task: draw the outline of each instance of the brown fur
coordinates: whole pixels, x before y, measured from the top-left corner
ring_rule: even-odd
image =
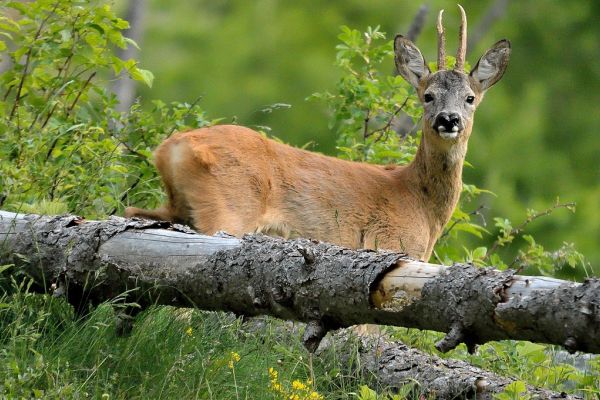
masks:
[[[416,88],[419,98],[424,104],[424,121],[422,141],[412,164],[393,168],[346,161],[299,149],[267,139],[246,127],[223,125],[176,134],[163,142],[155,152],[156,165],[161,175],[168,197],[167,204],[154,211],[128,207],[124,215],[186,223],[207,235],[222,230],[238,236],[248,233],[259,232],[286,237],[306,237],[354,248],[386,249],[404,252],[416,259],[428,260],[459,199],[462,186],[461,175],[476,106],[481,102],[484,91],[500,79],[506,68],[510,51],[509,41],[500,41],[485,54],[469,76],[461,71],[439,71],[431,74],[420,52],[410,41],[398,35],[395,41],[396,63],[400,74]],[[460,131],[453,137],[440,133],[432,126],[437,116],[445,112],[453,112],[460,117]],[[424,102],[425,91],[436,99]],[[468,96],[474,97],[474,102],[465,102]]]
[[[155,152],[156,163],[168,195],[168,203],[155,211],[128,207],[125,215],[188,223],[207,235],[222,230],[238,236],[245,233],[258,232],[286,237],[308,237],[353,248],[376,248],[403,251],[416,258],[427,259],[443,227],[452,213],[460,194],[462,162],[448,165],[446,173],[440,174],[441,168],[433,170],[426,167],[431,157],[444,157],[434,151],[425,156],[423,149],[428,143],[424,140],[416,160],[411,165],[390,168],[346,161],[299,149],[267,139],[252,130],[238,126],[221,125],[178,134],[166,140]]]

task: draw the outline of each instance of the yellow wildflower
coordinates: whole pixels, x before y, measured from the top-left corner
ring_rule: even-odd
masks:
[[[193,333],[193,330],[191,326],[189,327],[185,330],[185,332],[186,334],[191,337]]]
[[[230,357],[228,363],[227,361],[227,365],[229,369],[233,369],[234,367],[234,363],[239,362],[241,358],[239,354],[236,352],[230,352]]]
[[[296,394],[291,394],[288,399],[291,400],[300,400],[300,397]]]
[[[307,389],[306,385],[300,381],[298,380],[294,380],[292,383],[292,388],[295,390],[303,390]]]
[[[269,369],[268,371],[271,378],[271,379],[276,380],[278,379],[278,371],[273,368],[274,367],[269,367]]]
[[[309,400],[323,400],[324,398],[323,396],[318,393],[319,392],[312,391],[308,397]]]

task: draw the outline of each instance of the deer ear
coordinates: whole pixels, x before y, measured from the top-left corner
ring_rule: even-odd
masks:
[[[470,74],[480,85],[483,92],[501,79],[507,67],[511,50],[511,45],[509,41],[505,39],[495,44],[482,56],[473,69]]]
[[[419,81],[431,73],[430,72],[429,68],[418,48],[409,40],[405,38],[401,35],[397,35],[394,40],[395,62],[398,73],[415,88],[418,87]]]

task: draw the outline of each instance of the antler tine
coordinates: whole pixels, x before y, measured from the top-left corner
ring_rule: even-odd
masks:
[[[444,30],[442,21],[443,15],[444,10],[442,9],[438,15],[437,23],[438,45],[438,71],[445,70],[445,41]]]
[[[459,43],[457,52],[455,69],[460,71],[464,71],[464,65],[466,56],[467,38],[467,20],[465,11],[462,6],[458,4],[461,14],[461,23],[459,33]]]

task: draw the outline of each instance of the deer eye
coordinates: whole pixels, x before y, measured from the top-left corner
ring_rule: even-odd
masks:
[[[473,104],[475,98],[473,97],[475,96],[467,96],[466,101],[467,103],[472,104]]]
[[[434,100],[433,96],[434,95],[432,95],[428,93],[424,95],[424,100],[427,104],[428,103]]]

